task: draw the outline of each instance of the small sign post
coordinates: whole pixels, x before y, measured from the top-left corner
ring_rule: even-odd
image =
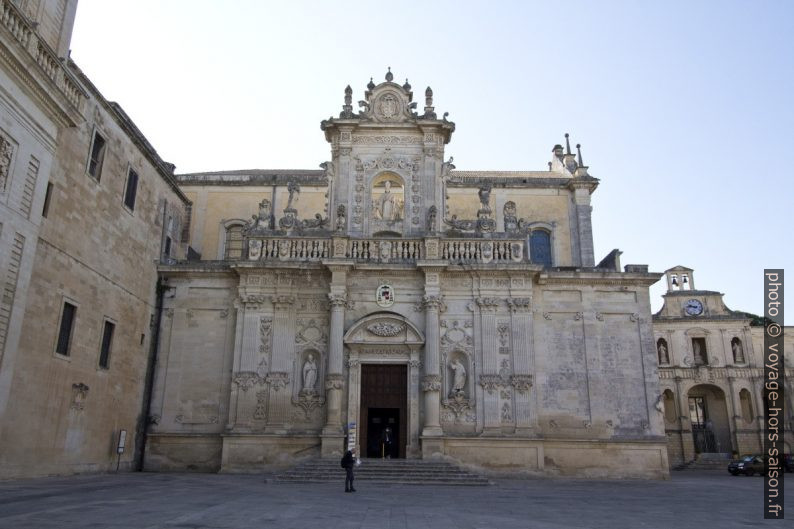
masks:
[[[117,450],[117,464],[116,471],[117,473],[120,465],[120,456],[124,453],[126,442],[127,431],[123,429],[119,432],[118,442],[116,452]]]

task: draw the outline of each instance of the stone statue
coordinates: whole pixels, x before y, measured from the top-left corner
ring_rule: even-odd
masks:
[[[317,367],[312,354],[309,354],[305,363],[304,364],[302,372],[303,378],[303,385],[302,394],[314,394],[317,377]]]
[[[701,346],[699,341],[695,340],[693,343],[693,353],[694,361],[695,365],[703,365],[706,363]]]
[[[332,180],[335,174],[334,169],[334,163],[330,161],[326,161],[318,165],[324,170],[324,177],[328,180]]]
[[[450,226],[453,230],[462,231],[473,231],[476,227],[476,221],[470,220],[459,220],[455,214],[453,214],[450,219],[444,219],[444,223]]]
[[[431,205],[427,213],[427,226],[426,228],[428,232],[435,232],[435,226],[437,213],[437,209],[435,205]]]
[[[374,210],[375,218],[378,219],[388,221],[394,221],[401,220],[402,206],[399,199],[395,194],[391,193],[391,182],[387,180],[384,185],[385,189],[383,194],[376,201]]]
[[[467,376],[466,370],[462,363],[457,358],[450,362],[450,368],[453,372],[452,388],[450,393],[450,397],[454,397],[458,395],[464,395]]]
[[[509,233],[517,231],[519,227],[517,216],[517,211],[515,202],[509,201],[504,204],[503,211],[504,231]]]
[[[271,208],[271,204],[269,200],[265,198],[259,204],[258,214],[252,217],[252,221],[248,227],[270,229]]]
[[[287,207],[286,205],[285,211],[293,208],[293,201],[297,201],[298,197],[295,196],[300,194],[300,187],[298,183],[294,181],[289,181],[287,188],[289,193]]]
[[[455,165],[451,162],[455,159],[451,156],[447,162],[443,162],[441,168],[441,178],[449,176],[452,170],[455,169]]]
[[[658,345],[658,351],[659,363],[660,365],[669,364],[669,358],[667,348],[665,345],[665,343],[660,341]]]
[[[336,231],[344,231],[346,226],[346,208],[344,204],[340,204],[337,208]]]
[[[489,205],[490,197],[490,193],[493,187],[489,184],[485,184],[479,189],[478,194],[482,206],[481,210],[486,210],[490,213],[491,210]]]
[[[732,343],[732,349],[735,363],[744,363],[745,361],[743,350],[743,347],[739,339],[734,339]]]

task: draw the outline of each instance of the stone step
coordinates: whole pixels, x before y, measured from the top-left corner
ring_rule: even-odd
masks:
[[[355,468],[356,479],[374,483],[399,484],[425,484],[467,486],[484,486],[490,483],[487,478],[444,461],[365,459]],[[336,459],[313,459],[276,475],[272,481],[282,483],[334,483],[344,479],[344,471]]]

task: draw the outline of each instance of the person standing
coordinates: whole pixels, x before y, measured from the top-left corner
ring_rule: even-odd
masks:
[[[341,465],[346,471],[345,488],[345,492],[355,492],[355,488],[353,487],[354,475],[355,458],[351,450],[347,450],[341,461]]]

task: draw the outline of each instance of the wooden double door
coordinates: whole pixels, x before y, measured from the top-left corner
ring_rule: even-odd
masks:
[[[407,386],[408,378],[407,365],[381,364],[361,364],[361,400],[360,439],[361,455],[365,457],[378,457],[405,458],[407,441]]]

